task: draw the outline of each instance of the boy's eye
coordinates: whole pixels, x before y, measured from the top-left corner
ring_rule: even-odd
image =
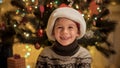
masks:
[[[55,28],[60,29],[63,27],[59,26]]]
[[[74,27],[70,26],[69,28],[72,29]]]

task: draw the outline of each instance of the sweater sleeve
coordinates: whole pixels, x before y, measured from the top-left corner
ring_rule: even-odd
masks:
[[[46,67],[46,62],[43,62],[44,60],[41,56],[40,54],[37,60],[35,68],[46,68],[45,65]]]
[[[80,53],[82,54],[81,59],[81,61],[80,68],[91,68],[92,59],[91,55],[88,50],[82,47],[81,48],[80,50],[82,51]]]
[[[46,66],[47,62],[46,64],[46,58],[48,57],[45,57],[46,52],[46,48],[45,47],[38,57],[35,67],[36,68],[46,68],[47,64]]]
[[[91,68],[91,62],[83,62],[83,64],[82,62],[80,66],[82,66],[79,68]],[[91,58],[86,58],[82,61],[91,61]]]

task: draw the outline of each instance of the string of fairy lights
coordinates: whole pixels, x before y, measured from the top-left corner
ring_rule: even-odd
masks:
[[[34,4],[36,1],[35,0],[32,0],[30,1],[30,0],[23,0],[24,3],[25,3],[25,6],[27,6],[27,11],[28,11],[28,13],[27,14],[25,9],[22,9],[22,10],[18,8],[15,13],[16,13],[16,15],[18,15],[19,16],[20,15],[22,17],[26,16],[26,15],[30,15],[31,14],[31,16],[33,16],[34,17],[33,12],[35,10],[38,9],[39,7],[38,5],[32,5],[32,6],[30,4],[31,4],[31,2]],[[95,5],[91,5],[91,7],[93,6],[96,6],[95,10],[92,11],[92,10],[89,10],[89,8],[83,11],[82,12],[83,17],[85,17],[86,20],[89,20],[91,18],[92,15],[90,14],[95,11],[96,13],[100,13],[103,10],[96,3]],[[50,2],[46,6],[48,7],[51,7],[52,8],[53,6],[57,8],[58,7],[58,3],[59,1],[58,0]],[[32,35],[30,32],[23,32],[24,37],[26,37],[28,38]],[[27,26],[27,28],[31,29],[32,32],[36,32],[34,27],[32,26],[32,24],[29,24],[29,26]],[[20,22],[18,21],[18,22],[13,24],[14,28],[16,28],[18,26],[22,24],[18,24]],[[75,4],[75,7],[76,9],[80,9],[79,4]],[[94,20],[97,20],[97,17],[94,17]],[[41,9],[40,11],[43,11],[44,9]],[[95,25],[95,21],[93,23]],[[22,21],[25,22],[25,21]],[[31,12],[29,13],[29,12]],[[29,5],[30,5],[30,6]],[[92,9],[92,8],[91,8]],[[102,18],[101,18],[102,19]],[[33,33],[34,34],[34,33]]]

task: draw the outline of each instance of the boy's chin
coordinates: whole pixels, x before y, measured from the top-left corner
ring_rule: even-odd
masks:
[[[67,46],[72,43],[59,43],[63,46]]]

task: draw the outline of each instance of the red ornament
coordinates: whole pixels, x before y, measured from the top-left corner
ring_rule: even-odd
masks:
[[[39,43],[37,43],[33,46],[37,49],[41,49],[39,48],[41,47]]]
[[[32,6],[28,6],[27,9],[28,12],[31,12],[33,10]]]
[[[79,12],[82,14],[81,10],[76,10]]]
[[[89,8],[91,12],[91,16],[95,14],[98,14],[99,13],[97,9],[99,6],[100,5],[97,5],[95,1],[93,1],[90,3],[90,7]]]
[[[40,4],[39,9],[41,13],[41,17],[43,17],[44,10],[44,6],[42,4],[41,6]]]
[[[93,20],[93,25],[96,26],[96,22],[94,21]]]
[[[40,37],[44,36],[43,35],[43,29],[39,29],[37,35]]]
[[[14,54],[13,58],[14,56],[14,59],[20,59],[22,57],[18,54]]]
[[[64,3],[63,3],[58,7],[70,7]]]
[[[6,26],[4,23],[5,22],[1,23],[0,24],[0,30],[5,30]]]

